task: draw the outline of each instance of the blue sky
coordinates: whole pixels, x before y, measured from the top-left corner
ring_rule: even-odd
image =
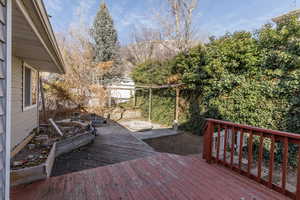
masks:
[[[300,8],[300,0],[199,0],[199,6],[195,14],[195,21],[198,33],[203,37],[213,35],[220,36],[227,32],[231,32],[241,30],[254,30],[260,27],[274,17],[295,9]],[[121,44],[126,44],[130,43],[131,34],[135,26],[143,25],[151,27],[154,23],[153,16],[155,11],[162,9],[162,4],[163,0],[104,0],[108,5],[109,9],[114,20]],[[80,23],[92,24],[94,18],[102,0],[44,0],[48,12],[51,16],[51,21],[55,32],[66,32],[70,27]]]

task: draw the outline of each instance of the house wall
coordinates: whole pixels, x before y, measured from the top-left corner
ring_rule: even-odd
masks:
[[[12,100],[11,104],[12,108],[11,107],[12,112],[11,117],[11,133],[12,131],[11,140],[11,149],[21,142],[29,135],[32,130],[38,126],[38,111],[37,106],[23,111],[23,89],[22,85],[23,79],[22,72],[23,68],[22,64],[22,60],[14,56],[13,55],[12,62],[12,89],[11,100]]]
[[[10,133],[9,118],[10,120],[10,105],[9,107],[10,99],[10,57],[11,53],[10,49],[11,37],[11,0],[0,0],[0,199],[9,200],[9,177],[10,163],[9,159],[10,157],[9,153]]]

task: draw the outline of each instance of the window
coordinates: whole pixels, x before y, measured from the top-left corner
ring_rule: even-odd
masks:
[[[23,72],[23,108],[26,109],[36,106],[37,102],[38,76],[37,71],[29,67],[25,66],[24,65]]]

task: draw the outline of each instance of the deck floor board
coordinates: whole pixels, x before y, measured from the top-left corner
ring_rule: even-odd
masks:
[[[11,195],[12,200],[54,200],[58,199],[71,200],[95,200],[99,199],[104,200],[180,200],[218,200],[222,199],[226,200],[233,199],[239,200],[243,198],[246,200],[258,199],[269,200],[287,200],[288,198],[268,188],[223,167],[215,164],[210,165],[199,157],[193,156],[180,156],[172,154],[159,153],[155,155],[138,159],[107,166],[95,168],[51,178],[45,181],[38,182],[28,185],[12,188]]]

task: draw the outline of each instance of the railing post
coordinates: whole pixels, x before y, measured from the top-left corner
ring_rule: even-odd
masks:
[[[204,129],[203,142],[203,149],[202,156],[204,160],[207,160],[207,147],[208,143],[207,145],[208,130],[208,123],[210,122],[206,121],[204,127],[205,131]]]
[[[286,191],[286,186],[288,171],[287,173],[288,169],[288,154],[289,156],[288,149],[289,147],[288,146],[289,142],[288,137],[285,137],[283,142],[284,144],[283,154],[282,171],[282,189],[284,194]]]
[[[203,158],[209,163],[211,163],[212,159],[212,138],[213,130],[213,126],[212,122],[208,121],[207,124],[208,122],[207,128],[205,132],[204,139],[204,147]]]
[[[247,174],[250,178],[251,174],[251,170],[253,158],[253,131],[251,130],[249,134],[248,149],[248,163],[247,170]]]
[[[269,168],[269,181],[268,185],[271,189],[272,188],[273,182],[273,177],[274,163],[274,159],[275,143],[275,136],[273,135],[272,134],[271,139],[270,155]]]
[[[244,129],[240,129],[240,137],[239,152],[239,169],[241,173],[242,170],[242,163],[243,149],[244,135]]]
[[[298,148],[298,159],[297,174],[297,179],[296,194],[296,200],[300,200],[300,145]]]

